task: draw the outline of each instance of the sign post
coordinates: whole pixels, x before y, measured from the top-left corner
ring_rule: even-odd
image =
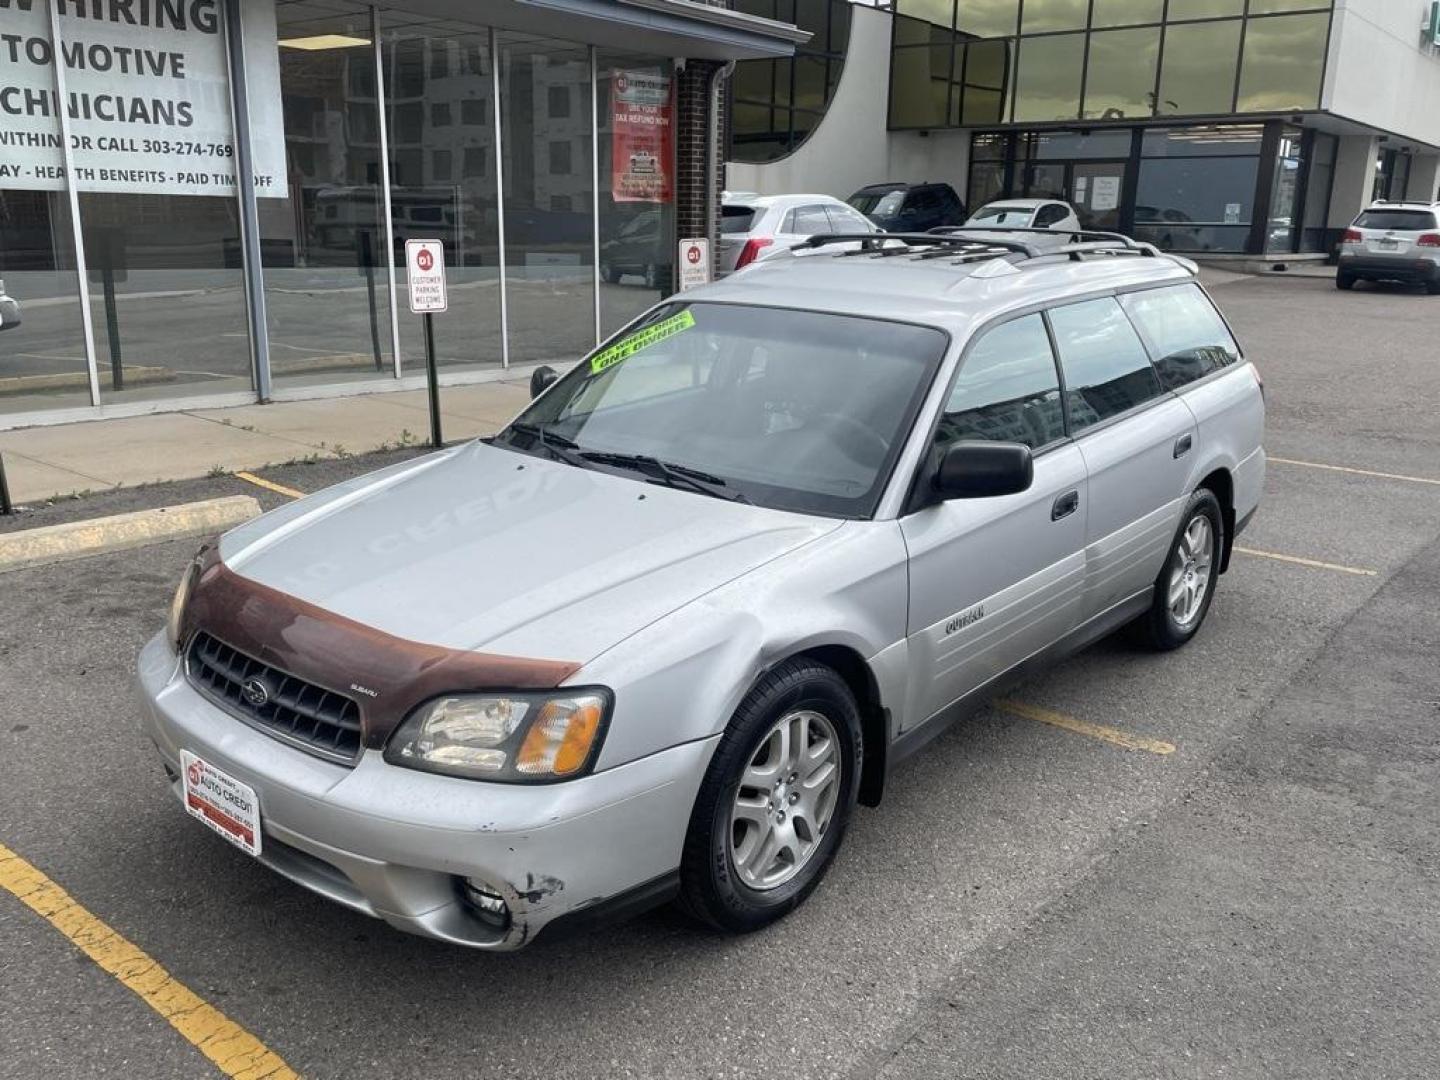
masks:
[[[443,447],[433,324],[433,314],[446,312],[448,306],[443,244],[440,240],[407,240],[405,247],[410,311],[423,316],[429,407],[432,445],[437,448]]]
[[[678,246],[679,292],[707,284],[711,281],[711,265],[709,240],[705,238],[681,239]]]

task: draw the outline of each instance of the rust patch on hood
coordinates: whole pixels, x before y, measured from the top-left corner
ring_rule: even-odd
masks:
[[[554,689],[579,669],[580,663],[514,657],[461,650],[399,638],[244,577],[228,569],[213,547],[207,556],[185,612],[181,639],[187,642],[201,629],[236,649],[292,675],[356,702],[360,711],[363,746],[379,749],[414,707],[434,696],[452,692]]]

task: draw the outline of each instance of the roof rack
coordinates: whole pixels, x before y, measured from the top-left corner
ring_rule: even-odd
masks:
[[[1089,255],[1156,257],[1161,253],[1154,246],[1117,233],[1091,230],[1058,230],[1043,228],[968,226],[942,226],[923,233],[878,232],[874,233],[831,233],[814,235],[790,248],[792,254],[842,243],[859,243],[860,247],[842,255],[881,258],[907,255],[920,260],[949,257],[957,265],[980,260],[1003,258],[1015,262],[1060,256],[1079,261]],[[1057,234],[1071,237],[1070,242],[1053,246],[1044,246],[1017,238],[1014,234],[1034,234],[1054,238]]]

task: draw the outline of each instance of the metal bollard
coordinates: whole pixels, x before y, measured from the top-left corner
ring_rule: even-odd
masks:
[[[0,454],[0,515],[8,516],[13,514],[13,508],[4,467],[3,454]]]

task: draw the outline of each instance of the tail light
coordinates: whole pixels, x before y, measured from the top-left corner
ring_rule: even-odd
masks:
[[[1434,233],[1428,233],[1420,236],[1417,242],[1419,246],[1426,247],[1435,247],[1440,248],[1440,234]]]
[[[769,237],[753,237],[747,241],[738,258],[735,269],[738,270],[757,260],[762,250],[773,244],[773,239]]]
[[[1342,243],[1361,243],[1364,239],[1363,235],[1359,230],[1351,228],[1345,231],[1342,239]]]

